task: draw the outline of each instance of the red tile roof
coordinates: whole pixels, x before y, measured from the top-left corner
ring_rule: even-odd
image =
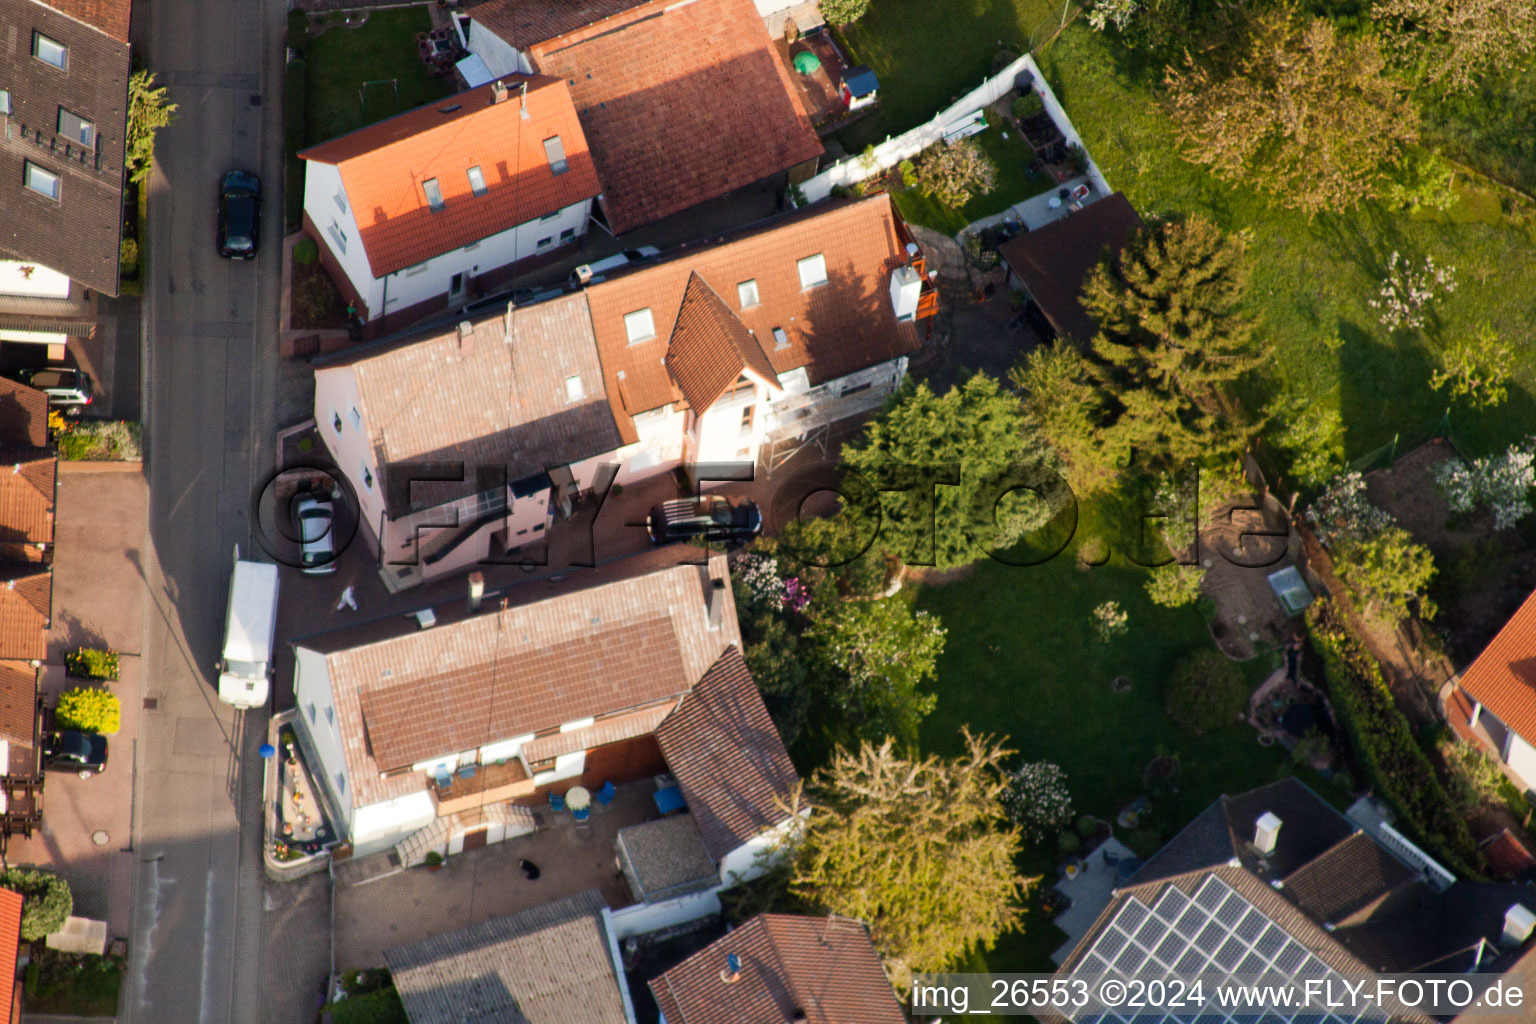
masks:
[[[716,861],[789,817],[788,805],[799,778],[739,650],[732,646],[711,668],[656,731],[657,742],[670,770],[677,779],[710,856]]]
[[[1482,848],[1493,872],[1500,877],[1511,878],[1522,875],[1536,868],[1536,857],[1506,828],[1484,843]]]
[[[1536,591],[1524,602],[1480,655],[1461,674],[1460,687],[1504,724],[1529,742],[1536,743]]]
[[[889,297],[890,273],[906,262],[907,234],[886,194],[851,202],[823,204],[735,236],[680,251],[668,258],[616,275],[585,289],[605,376],[605,386],[627,441],[634,440],[633,415],[683,400],[664,362],[689,283],[696,274],[726,300],[736,317],[752,332],[778,375],[804,366],[811,387],[915,351],[921,340],[915,324],[897,322]],[[629,344],[623,316],[650,307],[657,335],[653,340]],[[805,290],[801,287],[797,261],[819,254],[824,258],[828,282]],[[737,284],[755,280],[759,303],[746,309],[736,308]],[[783,329],[786,343],[781,349],[774,340],[774,328]]]
[[[762,913],[649,983],[665,1019],[682,1024],[738,1024],[789,1021],[797,1008],[804,1013],[807,1024],[905,1024],[906,1018],[889,985],[879,958],[862,923],[845,919]],[[739,976],[732,982],[721,977],[731,953],[740,959]]]
[[[689,277],[664,360],[668,371],[683,396],[694,409],[705,410],[740,378],[744,369],[750,368],[755,374],[776,387],[780,386],[776,373],[762,346],[704,279],[695,273]]]
[[[373,276],[382,277],[595,196],[600,190],[596,169],[566,84],[555,77],[510,75],[498,80],[508,85],[507,99],[493,104],[493,82],[388,119],[301,152],[300,158],[338,166]],[[559,136],[569,169],[555,175],[546,154],[545,140]],[[444,202],[441,210],[432,211],[422,185],[436,178]],[[486,191],[475,196],[467,171],[480,166]],[[527,82],[526,105],[531,118],[522,118],[521,83]]]
[[[602,204],[611,229],[620,234],[745,186],[820,155],[823,148],[752,0],[652,0],[606,17],[601,22],[538,41],[530,50],[537,71],[567,79],[604,186]]]
[[[0,659],[29,661],[45,659],[47,632],[51,615],[52,572],[34,565],[12,565],[0,569],[6,582],[0,588]]]
[[[47,424],[48,406],[47,397],[43,392],[18,382],[0,378],[0,444],[41,447],[47,444]]]
[[[131,14],[131,0],[41,0],[45,5],[70,17],[96,28],[116,40],[125,43],[129,42],[129,30]]]

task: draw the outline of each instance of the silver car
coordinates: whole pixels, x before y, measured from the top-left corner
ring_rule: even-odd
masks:
[[[334,541],[334,503],[328,498],[305,496],[298,501],[296,510],[301,548],[301,569],[308,574],[327,574],[336,572]]]

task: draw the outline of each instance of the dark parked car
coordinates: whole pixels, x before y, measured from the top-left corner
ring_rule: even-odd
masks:
[[[82,370],[68,368],[49,368],[9,371],[6,375],[45,393],[50,405],[57,407],[66,414],[77,415],[94,400],[93,383],[91,377]]]
[[[50,733],[45,740],[43,750],[43,767],[47,770],[76,772],[82,778],[89,778],[106,768],[108,753],[108,741],[104,735],[68,730]]]
[[[218,251],[221,256],[232,259],[249,259],[256,255],[259,239],[260,183],[256,176],[248,172],[235,170],[227,172],[221,181],[218,225]]]
[[[756,504],[746,499],[735,504],[720,495],[712,495],[697,499],[676,499],[653,507],[646,521],[651,542],[658,545],[691,538],[731,542],[746,541],[757,535],[762,530],[762,516]]]

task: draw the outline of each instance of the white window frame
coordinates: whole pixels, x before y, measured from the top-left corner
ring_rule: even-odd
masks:
[[[650,308],[647,307],[624,314],[624,324],[628,341],[631,345],[653,340],[656,336],[654,321]]]
[[[12,112],[10,96],[10,89],[0,89],[0,115],[8,115]]]
[[[739,308],[744,310],[760,305],[760,297],[757,280],[753,278],[737,283]]]
[[[373,475],[369,467],[366,462],[360,459],[360,477],[366,489],[371,492],[373,489]]]
[[[579,373],[565,378],[566,403],[572,403],[580,401],[585,398],[584,386]]]
[[[570,168],[561,137],[557,134],[543,140],[543,145],[550,168],[553,175],[559,175],[564,173]]]
[[[553,236],[547,236],[539,239],[536,244],[536,250],[543,250],[553,246]]]
[[[824,256],[823,252],[797,260],[797,271],[802,291],[817,287],[828,283]]]
[[[430,260],[407,267],[405,271],[405,277],[416,276],[427,271],[430,267]]]
[[[353,405],[350,409],[350,417],[354,429],[360,430],[361,426],[361,416],[359,411]]]
[[[481,166],[477,165],[468,168],[466,174],[471,186],[472,194],[476,196],[485,195],[488,189]]]
[[[347,250],[347,236],[337,223],[333,220],[328,229],[334,244],[341,253],[345,254]]]
[[[436,212],[441,211],[446,205],[439,181],[436,177],[423,180],[422,185],[423,191],[431,211]]]
[[[333,196],[333,200],[342,214],[346,214],[348,211],[347,201],[345,196],[344,189],[339,182],[337,189]]]
[[[33,31],[32,54],[34,58],[48,65],[64,71],[68,70],[68,46],[38,31]],[[44,53],[55,55],[57,60],[52,59]]]
[[[24,161],[24,183],[27,188],[35,193],[55,202],[59,202],[61,197],[61,180],[58,174],[30,161]],[[36,179],[40,179],[44,184],[49,184],[50,188],[46,190],[38,186]]]
[[[563,243],[574,240],[576,233],[576,228],[566,228],[561,231],[559,238],[559,241]]]

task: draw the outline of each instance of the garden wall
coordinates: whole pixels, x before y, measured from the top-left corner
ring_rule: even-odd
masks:
[[[657,931],[722,913],[718,893],[720,886],[716,888],[655,903],[642,903],[612,911],[612,918],[615,936],[620,940],[633,936]]]
[[[1087,175],[1101,194],[1108,195],[1111,189],[1031,55],[1025,54],[922,125],[874,146],[870,153],[848,156],[799,185],[807,203],[826,199],[834,186],[849,186],[894,166],[942,140],[946,128],[999,99],[1012,90],[1016,76],[1025,69],[1033,74],[1036,92],[1041,96],[1044,107],[1064,136],[1066,144],[1082,147],[1088,160]]]

